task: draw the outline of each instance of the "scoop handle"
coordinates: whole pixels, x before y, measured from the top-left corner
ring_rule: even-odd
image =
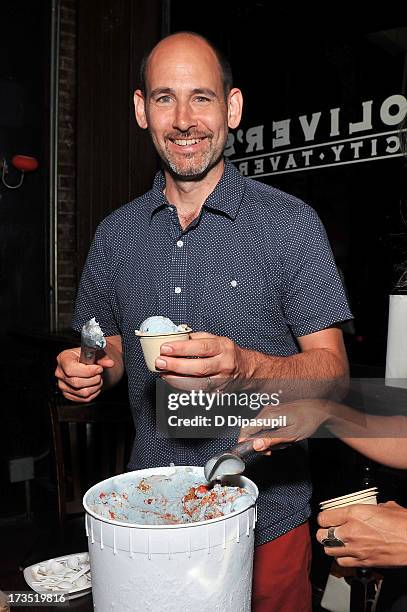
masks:
[[[253,438],[240,442],[228,451],[229,452],[236,454],[243,459],[244,459],[253,452],[257,452],[253,449]]]
[[[239,443],[228,451],[239,455],[243,459],[247,458],[251,453],[257,453],[259,452],[253,449],[253,441],[257,438],[262,438],[262,433],[270,433],[276,430],[271,429],[267,429],[256,433],[252,435],[246,440]],[[277,450],[281,450],[287,448],[290,444],[281,443],[270,448],[271,451]]]
[[[81,346],[80,354],[79,361],[79,362],[88,365],[92,365],[95,363],[96,359],[96,353],[97,349],[96,349],[82,345]]]

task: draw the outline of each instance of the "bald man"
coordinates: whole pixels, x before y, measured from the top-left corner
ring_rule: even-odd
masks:
[[[73,325],[78,332],[85,321],[95,316],[108,339],[104,356],[93,366],[78,363],[79,348],[59,354],[56,375],[65,398],[80,402],[90,402],[105,388],[113,386],[127,370],[136,437],[129,466],[130,470],[166,465],[203,465],[209,457],[231,446],[233,439],[164,439],[157,436],[154,411],[154,376],[147,371],[135,330],[148,315],[166,315],[178,324],[186,322],[196,331],[189,342],[164,342],[155,366],[165,376],[206,377],[210,386],[228,380],[321,377],[343,379],[347,374],[347,362],[340,330],[334,325],[351,317],[324,230],[315,212],[298,199],[244,177],[223,156],[229,130],[239,126],[243,103],[242,92],[233,86],[230,66],[224,57],[200,35],[185,32],[169,36],[158,43],[141,64],[141,87],[134,93],[135,115],[139,127],[148,130],[163,165],[150,191],[109,215],[98,227],[81,279]],[[309,578],[310,549],[308,527],[310,488],[303,447],[295,446],[283,453],[261,458],[251,476],[260,487],[253,589],[253,609],[257,612],[290,610],[311,611]]]

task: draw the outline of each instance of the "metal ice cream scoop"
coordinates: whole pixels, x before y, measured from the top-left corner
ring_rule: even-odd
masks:
[[[243,473],[245,469],[245,463],[242,457],[247,457],[253,450],[253,440],[247,440],[238,444],[232,448],[220,454],[214,456],[207,461],[204,467],[204,474],[207,481],[219,480],[226,475],[235,475]]]
[[[101,349],[105,348],[106,342],[102,331],[99,325],[93,317],[83,325],[81,332],[81,348],[79,362],[90,366],[95,363],[96,357],[96,352]]]
[[[204,467],[204,474],[207,481],[221,480],[224,476],[241,474],[244,472],[246,465],[245,461],[253,454],[260,454],[253,449],[253,442],[255,438],[262,437],[258,431],[256,434],[244,441],[239,443],[230,449],[212,457],[207,461]],[[290,444],[281,443],[272,447],[272,451],[285,448]]]

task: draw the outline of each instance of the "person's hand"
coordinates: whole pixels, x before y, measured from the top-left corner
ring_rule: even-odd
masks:
[[[239,378],[244,379],[247,375],[244,351],[228,338],[202,332],[190,333],[190,341],[180,341],[166,342],[161,345],[160,355],[155,362],[156,368],[164,373],[162,377],[174,387],[190,390],[199,386],[205,390],[212,391],[218,388],[223,388],[228,382]]]
[[[103,373],[105,368],[112,368],[116,363],[105,354],[92,365],[86,365],[79,362],[80,348],[75,348],[62,351],[57,358],[57,367],[55,371],[55,375],[58,380],[58,386],[65,398],[78,402],[86,403],[90,402],[98,396],[101,391],[103,384]]]
[[[257,420],[266,421],[282,416],[286,416],[286,425],[282,427],[277,427],[271,431],[264,431],[265,427],[257,426],[244,427],[241,430],[239,441],[243,441],[250,437],[256,436],[253,442],[253,449],[259,452],[263,452],[277,445],[292,443],[308,438],[329,418],[329,401],[321,399],[302,399],[291,402],[281,404],[277,406],[267,406],[260,411],[255,417]]]
[[[327,527],[335,526],[335,536],[344,542],[345,546],[341,547],[324,548],[326,554],[335,557],[338,564],[345,567],[374,567],[407,566],[407,510],[392,501],[384,504],[374,505],[353,505],[346,507],[323,511],[318,517],[318,523],[322,528],[317,531],[316,537],[319,542],[327,537]]]

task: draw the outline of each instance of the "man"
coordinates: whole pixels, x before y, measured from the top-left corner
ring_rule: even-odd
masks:
[[[154,377],[148,373],[134,331],[149,315],[160,314],[198,330],[189,342],[163,344],[155,367],[174,376],[205,377],[216,384],[216,379],[328,378],[337,380],[347,375],[347,362],[340,330],[332,325],[351,316],[322,225],[313,210],[293,197],[243,177],[222,158],[229,128],[237,128],[242,114],[242,93],[232,86],[229,65],[207,41],[194,33],[178,33],[160,41],[149,55],[143,69],[143,86],[134,95],[136,120],[141,128],[148,129],[163,165],[163,172],[157,174],[152,190],[111,214],[98,228],[82,277],[73,325],[78,331],[86,320],[95,316],[107,337],[106,355],[94,367],[78,364],[78,350],[61,352],[56,373],[65,398],[85,402],[94,399],[102,389],[118,381],[126,368],[129,380],[129,392],[137,433],[129,468],[138,469],[170,463],[203,465],[209,457],[230,446],[231,440],[171,440],[156,438],[153,405]],[[288,450],[277,458],[262,458],[253,477],[261,490],[258,507],[253,603],[254,611],[311,610],[308,571],[310,555],[308,524],[310,490],[302,447]]]

